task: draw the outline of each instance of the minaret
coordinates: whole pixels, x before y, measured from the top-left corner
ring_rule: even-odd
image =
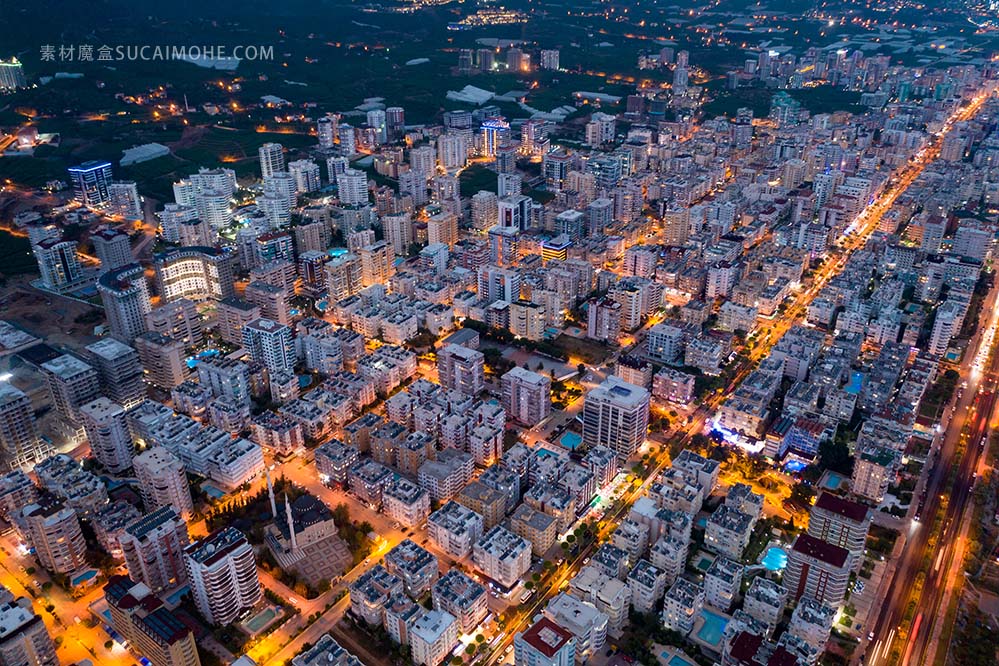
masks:
[[[286,492],[285,497],[285,503],[287,522],[290,536],[291,546],[293,552],[297,551],[297,543],[290,502]]]
[[[276,520],[277,514],[276,504],[273,486],[269,472],[269,470],[265,469],[266,480],[268,489],[272,519]]]

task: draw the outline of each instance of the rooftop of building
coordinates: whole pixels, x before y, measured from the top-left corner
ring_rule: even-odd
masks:
[[[833,513],[858,523],[866,521],[870,517],[871,513],[870,508],[863,504],[837,496],[829,492],[823,492],[819,494],[812,510],[819,509]]]
[[[803,533],[798,535],[792,547],[792,552],[801,554],[818,560],[835,567],[843,567],[849,558],[849,551],[843,548]]]
[[[550,658],[557,654],[568,643],[574,639],[573,634],[566,629],[545,617],[542,617],[520,636],[522,640],[544,656]]]

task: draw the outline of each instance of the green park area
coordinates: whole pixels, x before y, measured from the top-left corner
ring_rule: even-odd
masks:
[[[760,87],[746,87],[734,90],[722,89],[712,93],[713,99],[704,105],[704,113],[708,118],[720,115],[734,117],[739,107],[752,109],[754,117],[766,117],[770,111],[771,101],[777,90]],[[853,113],[860,113],[865,109],[859,104],[860,92],[847,91],[829,86],[817,86],[819,87],[786,91],[812,114],[831,113],[838,111],[845,111]]]

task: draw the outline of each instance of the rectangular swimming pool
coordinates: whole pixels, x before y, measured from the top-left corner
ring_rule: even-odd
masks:
[[[724,617],[706,609],[702,609],[701,614],[704,621],[696,636],[703,642],[712,646],[719,646],[724,635],[728,620]]]
[[[844,477],[836,472],[828,471],[824,484],[827,490],[838,490],[844,481]]]
[[[566,431],[559,439],[559,444],[568,449],[575,450],[582,442],[582,437],[574,432]]]

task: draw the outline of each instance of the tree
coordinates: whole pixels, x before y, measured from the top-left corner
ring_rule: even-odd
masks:
[[[800,482],[795,484],[792,488],[790,497],[791,501],[804,507],[810,506],[816,494],[814,487]]]
[[[850,453],[849,446],[845,437],[840,437],[840,431],[837,431],[836,437],[831,440],[828,439],[821,442],[819,446],[819,461],[822,468],[834,471],[847,476],[851,475],[853,470],[853,458]]]

